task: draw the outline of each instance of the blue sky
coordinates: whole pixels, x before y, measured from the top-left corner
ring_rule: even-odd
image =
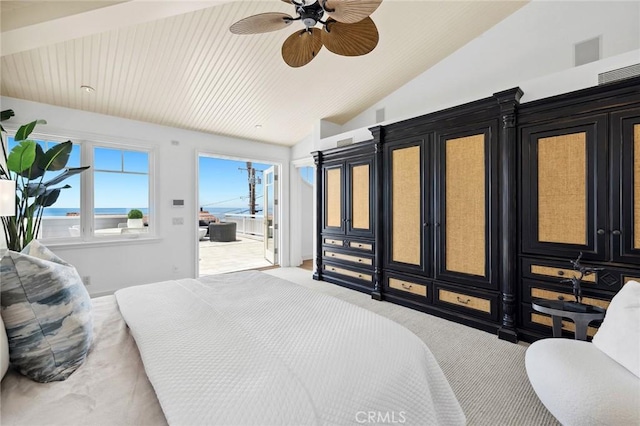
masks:
[[[199,196],[200,204],[204,209],[211,208],[229,208],[248,209],[249,199],[248,201],[249,189],[248,178],[246,161],[239,161],[200,156],[199,161]],[[263,181],[263,173],[257,172],[268,169],[271,165],[252,162],[252,167],[256,169],[256,177]],[[256,184],[256,204],[262,208],[263,184]]]
[[[138,152],[107,148],[95,148],[94,155],[95,164],[93,168],[95,189],[94,196],[95,208],[148,208],[148,172],[149,164],[148,153],[143,151]],[[69,185],[72,187],[62,190],[58,199],[52,208],[80,209],[80,175],[74,175],[55,187]],[[78,145],[74,145],[66,167],[81,167],[80,152],[82,148]],[[56,176],[58,172],[49,172],[44,176],[46,181]],[[37,141],[46,151],[52,144],[43,141]],[[16,144],[13,138],[9,138],[9,149],[13,148]]]
[[[148,208],[148,153],[97,147],[94,152],[95,165],[92,169],[95,187],[94,200],[95,208]],[[200,204],[205,210],[219,208],[248,210],[249,187],[246,161],[240,161],[201,156],[199,160],[199,196]],[[80,210],[80,174],[69,178],[62,183],[72,187],[62,191],[58,200],[51,208],[71,208]],[[269,164],[252,162],[252,167],[256,169],[256,177],[260,183],[256,183],[256,203],[258,208],[262,208],[264,171],[269,168]],[[67,167],[81,167],[80,146],[74,145]],[[57,174],[49,171],[44,180],[52,178]],[[9,149],[16,145],[13,138],[9,138]],[[38,141],[45,151],[49,147],[46,142]],[[313,174],[309,173],[309,177],[313,178]]]

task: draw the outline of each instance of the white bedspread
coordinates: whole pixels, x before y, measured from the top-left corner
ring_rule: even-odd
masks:
[[[116,296],[120,309],[137,343],[148,376],[155,390],[168,422],[177,425],[267,425],[282,424],[301,425],[328,424],[400,423],[418,425],[464,425],[465,418],[449,385],[431,353],[421,340],[402,326],[369,311],[263,273],[252,271],[213,277],[204,283],[190,279],[157,283],[118,290]]]

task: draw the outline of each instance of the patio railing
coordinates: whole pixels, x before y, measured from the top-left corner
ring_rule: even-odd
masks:
[[[260,236],[264,237],[263,223],[264,219],[264,215],[238,214],[224,214],[224,222],[236,222],[236,233],[240,234]]]

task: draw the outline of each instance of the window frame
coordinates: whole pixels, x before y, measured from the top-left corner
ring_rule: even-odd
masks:
[[[90,164],[91,166],[87,173],[81,173],[82,187],[88,190],[82,192],[85,200],[81,197],[81,212],[87,212],[90,214],[81,214],[81,239],[86,242],[99,242],[145,240],[157,238],[156,198],[155,183],[155,150],[146,145],[131,143],[90,140],[82,140],[84,148],[81,152],[82,164]],[[95,148],[100,148],[129,151],[147,152],[149,162],[148,175],[149,186],[148,191],[148,234],[120,234],[105,236],[96,236],[94,227],[95,223],[95,174],[96,170],[94,166],[95,162],[94,153]]]
[[[69,236],[41,239],[42,242],[48,246],[98,245],[127,244],[159,239],[158,230],[156,183],[156,166],[157,148],[150,146],[146,143],[129,140],[123,142],[97,138],[89,138],[70,134],[66,136],[60,136],[64,133],[52,133],[35,131],[29,135],[29,140],[61,143],[70,140],[75,145],[80,145],[80,166],[90,165],[90,169],[80,174],[80,237]],[[94,148],[101,148],[143,152],[148,155],[148,233],[142,234],[125,234],[105,236],[96,236],[94,226],[95,213],[94,198],[95,191],[94,184]],[[14,138],[18,128],[4,126],[6,131],[5,137],[7,153],[9,153],[9,137]]]

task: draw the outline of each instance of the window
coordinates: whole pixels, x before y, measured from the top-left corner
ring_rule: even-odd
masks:
[[[149,172],[149,153],[145,151],[128,149],[101,147],[93,147],[93,195],[94,205],[93,228],[96,237],[106,237],[127,234],[149,234],[150,179]],[[142,215],[141,220],[129,220],[128,215],[132,210],[138,210]]]
[[[99,144],[88,141],[74,141],[67,167],[91,166],[88,170],[80,174],[69,177],[56,187],[71,186],[62,190],[58,199],[53,206],[44,209],[41,227],[38,238],[51,242],[75,240],[94,240],[134,238],[153,234],[152,206],[152,177],[151,172],[152,152],[139,147],[118,145]],[[45,139],[37,139],[33,133],[30,139],[35,141],[46,151],[66,138],[56,141]],[[128,213],[135,209],[142,213],[142,221],[128,221]],[[13,137],[7,137],[9,151],[18,144]],[[46,172],[45,181],[52,179],[61,172]]]
[[[43,217],[38,237],[42,239],[48,239],[67,238],[75,235],[74,231],[77,230],[77,236],[79,236],[80,217],[81,207],[81,175],[75,175],[66,179],[62,184],[57,186],[69,185],[70,187],[62,190],[59,197],[53,206],[45,208],[43,212]],[[67,163],[67,167],[81,167],[81,146],[74,143],[69,159]],[[45,152],[60,142],[32,138]],[[44,175],[43,183],[59,175],[63,171],[50,171]],[[13,149],[18,144],[13,137],[8,137],[7,140],[9,150]]]
[[[312,185],[314,184],[315,171],[315,167],[309,166],[305,166],[307,167],[301,167],[299,168],[299,172],[303,180],[307,182]]]

